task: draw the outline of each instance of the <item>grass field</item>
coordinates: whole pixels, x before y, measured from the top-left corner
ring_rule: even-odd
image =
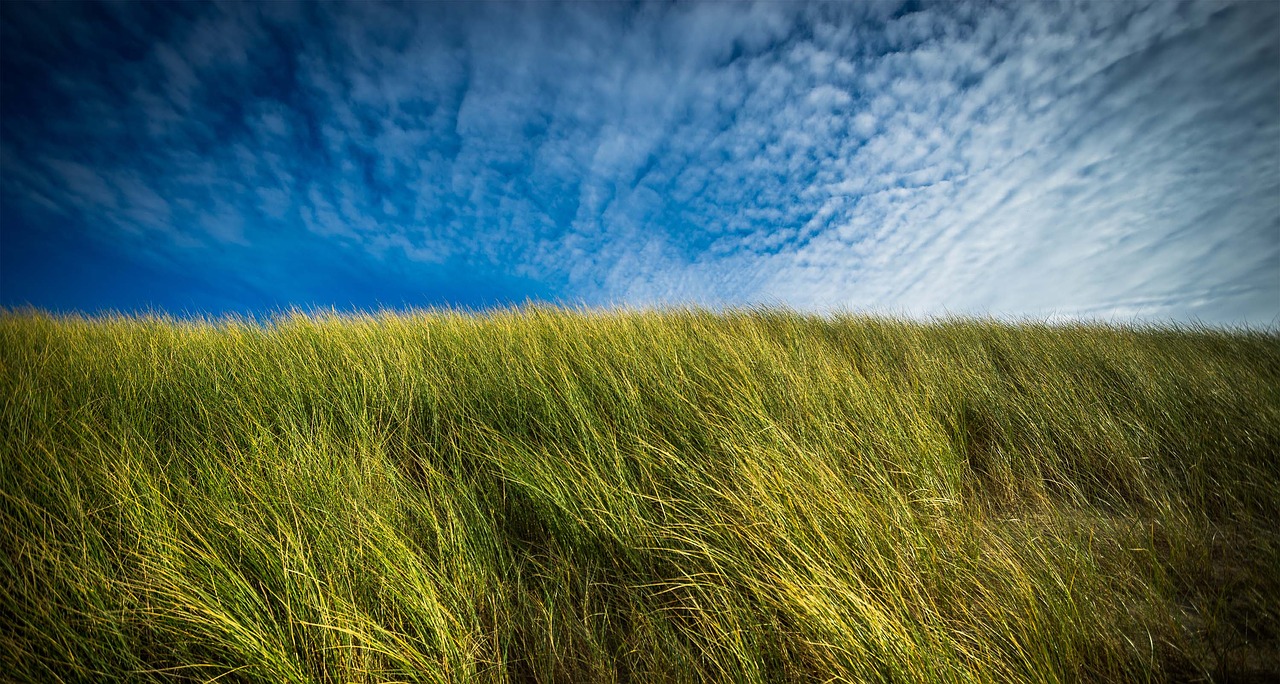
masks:
[[[974,682],[1266,681],[1280,675],[1280,341],[1275,332],[941,321],[926,324],[857,317],[810,317],[779,311],[572,312],[529,308],[478,315],[438,312],[361,317],[285,315],[266,323],[118,317],[66,318],[10,310],[0,318],[0,677],[28,681],[188,680],[310,682],[750,682],[761,681]]]

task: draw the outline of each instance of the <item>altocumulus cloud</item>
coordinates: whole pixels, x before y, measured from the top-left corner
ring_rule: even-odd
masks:
[[[1190,320],[1272,325],[1280,314],[1280,3],[930,3],[880,4],[239,4],[3,4],[0,140],[3,301],[67,308],[185,306],[221,311],[319,303],[346,306],[453,304],[475,306],[534,298],[599,305],[783,303],[803,309]]]

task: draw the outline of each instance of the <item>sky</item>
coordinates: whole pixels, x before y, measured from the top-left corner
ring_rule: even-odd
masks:
[[[1048,320],[1166,321],[1280,327],[1280,2],[1153,2],[615,3],[0,3],[0,306],[86,312],[160,310],[175,314],[265,313],[294,307],[351,310],[420,307],[479,309],[534,301],[593,307],[776,305],[817,312],[846,311],[925,317],[956,315]]]

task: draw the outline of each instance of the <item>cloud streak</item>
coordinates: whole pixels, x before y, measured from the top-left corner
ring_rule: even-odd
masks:
[[[949,312],[1046,317],[1146,318],[1272,324],[1280,311],[1280,9],[1268,3],[731,5],[361,5],[197,5],[179,12],[141,5],[83,6],[71,13],[28,5],[5,7],[0,193],[6,234],[48,224],[165,268],[198,268],[284,302],[317,297],[289,284],[321,272],[414,304],[467,300],[450,281],[486,284],[494,301],[529,296],[598,304],[770,302],[817,310],[847,308],[927,315]]]

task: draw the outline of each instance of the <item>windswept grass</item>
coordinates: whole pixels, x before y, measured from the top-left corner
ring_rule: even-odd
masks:
[[[8,312],[0,321],[0,672],[21,681],[195,680],[246,681],[604,682],[631,681],[1077,682],[1227,680],[1280,674],[1280,339],[1272,332],[1021,325],[960,321],[919,324],[858,317],[817,318],[776,311],[579,313],[529,308],[482,315],[283,316],[266,324],[117,317],[86,319]]]

